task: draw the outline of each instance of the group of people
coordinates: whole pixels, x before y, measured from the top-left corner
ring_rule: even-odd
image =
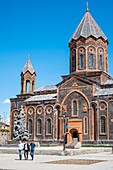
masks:
[[[18,145],[19,149],[18,148],[19,152],[19,159],[22,160],[22,153],[24,150],[24,157],[26,161],[28,158],[28,154],[30,151],[30,154],[33,161],[34,157],[35,144],[33,139],[32,141],[29,145],[27,140],[26,142],[25,140],[25,143],[21,143],[23,142],[21,141],[20,140]]]

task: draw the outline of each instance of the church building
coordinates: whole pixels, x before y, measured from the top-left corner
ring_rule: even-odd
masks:
[[[109,144],[113,142],[113,79],[108,73],[108,39],[91,15],[87,7],[86,12],[77,28],[72,36],[69,41],[70,57],[70,71],[69,75],[62,76],[62,81],[55,85],[41,87],[36,90],[36,73],[31,63],[31,62],[29,57],[21,73],[21,89],[20,94],[18,94],[16,98],[10,98],[10,139],[13,139],[14,124],[14,120],[17,116],[22,105],[24,109],[26,130],[27,129],[29,133],[29,138],[41,142],[49,142],[53,143],[58,142],[62,142],[64,139],[64,134],[65,136],[66,142],[80,141],[83,144]]]

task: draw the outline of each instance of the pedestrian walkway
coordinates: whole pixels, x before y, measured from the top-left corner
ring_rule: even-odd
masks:
[[[31,170],[31,169],[35,170],[39,169],[37,170],[64,170],[62,169],[69,170],[96,170],[94,169],[98,170],[102,169],[103,170],[113,170],[113,155],[110,153],[112,152],[101,152],[103,153],[88,154],[69,156],[60,156],[42,155],[35,155],[35,158],[32,162],[30,155],[28,160],[24,160],[24,157],[21,161],[20,159],[19,161],[18,154],[0,154],[0,169],[9,170]],[[65,160],[69,160],[71,159],[75,159],[79,161],[79,159],[86,160],[103,160],[103,162],[101,162],[89,165],[85,165],[67,164],[55,164],[49,163],[50,161]]]
[[[35,151],[35,155],[71,155],[86,154],[93,153],[108,152],[112,152],[112,147],[82,147],[79,149],[67,149],[64,151],[63,152],[63,147],[61,146],[53,146],[55,147],[50,146],[48,147],[36,147]],[[0,153],[5,153],[16,154],[18,151],[18,147],[0,147]]]

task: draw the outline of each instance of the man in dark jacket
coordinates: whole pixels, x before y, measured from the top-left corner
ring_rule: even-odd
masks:
[[[34,158],[34,154],[35,144],[33,139],[30,145],[30,154],[33,161]]]
[[[28,141],[25,141],[24,148],[23,147],[25,160],[29,159],[28,158],[28,152],[30,151],[30,147],[29,146]]]

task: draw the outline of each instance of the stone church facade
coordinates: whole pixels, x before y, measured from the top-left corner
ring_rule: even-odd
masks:
[[[17,116],[19,112],[21,105],[23,105],[24,109],[26,129],[28,130],[30,139],[34,139],[35,141],[46,142],[60,142],[64,140],[64,134],[65,136],[66,142],[79,141],[83,144],[93,144],[98,143],[102,144],[113,143],[113,79],[108,73],[108,40],[107,38],[91,15],[88,8],[83,18],[71,38],[69,42],[70,54],[70,71],[69,75],[62,76],[62,81],[56,85],[46,86],[36,89],[36,74],[34,69],[29,58],[26,63],[21,73],[21,91],[19,95],[15,98],[10,98],[10,138],[12,141],[13,135],[13,130],[14,120]]]

